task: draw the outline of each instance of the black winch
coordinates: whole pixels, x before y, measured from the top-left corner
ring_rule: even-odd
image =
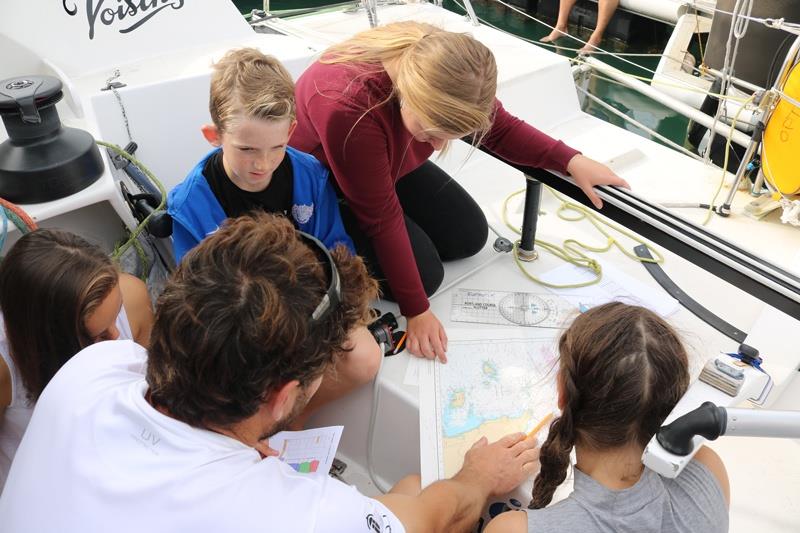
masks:
[[[49,76],[24,76],[0,81],[0,115],[10,138],[0,145],[0,196],[12,202],[26,204],[45,202],[63,198],[84,189],[93,183],[102,175],[104,167],[100,153],[92,136],[85,131],[62,126],[55,104],[62,99],[62,84],[59,79]]]

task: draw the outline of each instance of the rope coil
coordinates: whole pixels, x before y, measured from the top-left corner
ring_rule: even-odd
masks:
[[[648,243],[616,224],[602,219],[592,210],[580,204],[568,200],[553,189],[544,186],[560,203],[556,213],[560,219],[570,222],[589,221],[606,239],[605,245],[599,246],[588,245],[575,239],[566,239],[561,246],[538,239],[534,241],[536,245],[566,262],[590,270],[594,275],[594,279],[573,284],[554,284],[546,282],[528,272],[519,256],[519,239],[514,243],[513,256],[518,267],[528,279],[546,287],[557,289],[580,288],[598,283],[602,278],[602,267],[597,260],[585,254],[583,250],[598,253],[604,253],[615,247],[627,257],[638,262],[663,263],[664,259],[662,254]],[[618,239],[611,235],[605,228],[609,228],[639,244],[647,247],[653,258],[642,258],[632,253],[620,243]],[[521,234],[521,230],[508,220],[508,203],[515,197],[524,193],[524,188],[507,196],[502,205],[502,218],[505,225],[517,234]]]

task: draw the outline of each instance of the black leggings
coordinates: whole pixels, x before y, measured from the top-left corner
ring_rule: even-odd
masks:
[[[472,197],[445,172],[432,162],[426,161],[420,167],[401,178],[396,185],[396,191],[404,213],[405,221],[416,262],[426,294],[430,296],[439,288],[445,275],[442,262],[470,257],[479,252],[485,244],[488,236],[488,225],[484,214]],[[354,215],[344,200],[340,206],[345,229],[353,240],[358,254],[363,257],[374,277],[379,280],[384,298],[392,300],[392,295],[379,264],[370,240],[360,228]]]

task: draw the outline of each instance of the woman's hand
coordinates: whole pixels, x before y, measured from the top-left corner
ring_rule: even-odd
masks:
[[[618,186],[630,189],[629,184],[623,179],[618,176],[609,168],[605,165],[583,155],[577,153],[569,162],[567,166],[568,173],[572,176],[576,183],[586,195],[597,209],[602,208],[603,202],[592,188],[597,185],[611,185]]]
[[[418,315],[407,319],[407,335],[406,344],[407,348],[411,354],[431,359],[438,357],[443,363],[446,363],[447,337],[445,330],[441,323],[429,308],[428,310]]]

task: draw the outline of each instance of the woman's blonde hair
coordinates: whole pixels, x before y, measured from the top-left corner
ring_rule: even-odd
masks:
[[[407,21],[389,24],[368,30],[328,49],[321,58],[322,63],[353,63],[380,64],[392,63],[396,70],[394,93],[406,107],[410,108],[428,128],[452,135],[464,136],[471,135],[476,144],[490,128],[494,117],[497,70],[494,56],[488,48],[469,34],[449,32],[431,24]]]
[[[254,48],[243,48],[228,51],[213,67],[210,88],[209,110],[213,122],[220,132],[225,132],[231,121],[238,116],[275,121],[285,119],[294,120],[296,114],[295,107],[294,82],[286,69],[276,58],[266,55]]]

